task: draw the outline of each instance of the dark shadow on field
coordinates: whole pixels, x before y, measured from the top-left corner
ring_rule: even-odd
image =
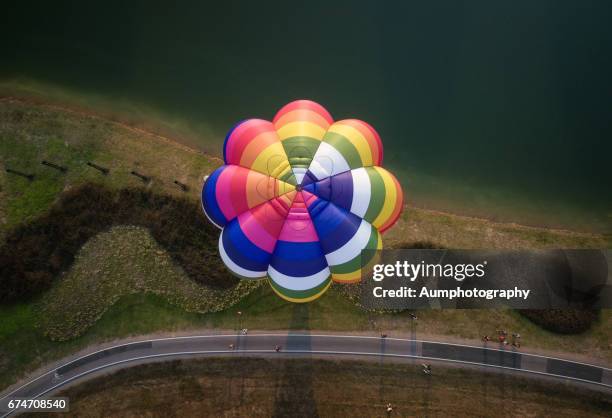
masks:
[[[273,417],[319,417],[313,388],[314,368],[312,354],[304,354],[304,360],[298,363],[290,361],[284,362],[283,375],[277,386],[273,413]],[[301,337],[297,335],[309,335],[309,304],[294,304],[291,322],[287,328],[291,330],[303,325],[304,330],[289,332],[289,337],[281,350],[286,351],[297,350],[311,352],[311,340],[309,336]]]
[[[381,334],[380,343],[380,347],[379,352],[380,354],[379,359],[380,371],[381,369],[379,384],[379,398],[381,402],[385,402],[385,380],[384,382],[385,373],[383,372],[384,368],[385,355],[386,349],[386,336],[384,339]]]
[[[236,312],[234,329],[235,335],[234,339],[229,340],[227,349],[234,352],[236,358],[247,360],[249,356],[248,352],[248,340],[247,335],[248,333],[247,324],[242,312]],[[248,372],[246,372],[243,368],[239,368],[235,375],[230,373],[227,385],[228,399],[237,400],[239,405],[243,406],[246,401],[247,391],[246,381]],[[246,331],[244,334],[242,330]],[[233,378],[234,375],[236,379]]]
[[[128,188],[117,190],[95,183],[88,183],[61,193],[59,198],[47,212],[27,223],[21,224],[9,231],[0,248],[0,303],[11,303],[30,298],[49,288],[57,277],[71,266],[78,251],[90,239],[99,233],[120,225],[133,225],[147,228],[155,239],[192,280],[199,284],[227,290],[238,283],[238,279],[227,273],[217,250],[219,233],[202,214],[202,210],[199,204],[187,198],[155,193],[145,188]]]
[[[430,397],[432,389],[432,376],[428,374],[425,378],[425,383],[423,386],[422,404],[423,412],[423,416],[426,418],[430,416],[429,406],[430,404]]]
[[[230,378],[228,382],[229,387],[228,391],[230,395],[227,399],[233,399],[238,400],[238,405],[243,406],[246,400],[246,380],[247,378],[243,369],[239,370],[237,377],[238,382],[235,382]],[[242,335],[242,321],[238,322],[239,326],[236,330],[236,335],[233,341],[234,346],[233,350],[237,352],[236,356],[245,360],[248,356],[247,349],[248,351],[248,338]]]
[[[491,375],[488,373],[484,373],[482,379],[482,401],[486,410],[489,408],[489,389],[490,385],[494,383],[491,378]],[[488,364],[488,352],[489,354],[488,346],[488,342],[484,340],[482,345],[483,349],[482,354],[483,352],[483,358],[482,360],[484,364]]]
[[[413,356],[417,355],[417,345],[416,341],[417,337],[417,322],[416,318],[412,318],[410,321],[411,326],[410,327],[410,347],[409,354]],[[414,363],[414,359],[412,359],[411,362]]]

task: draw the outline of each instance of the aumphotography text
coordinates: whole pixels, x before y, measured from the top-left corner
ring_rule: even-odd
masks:
[[[377,282],[390,278],[398,278],[407,279],[411,282],[421,279],[438,278],[455,280],[461,282],[468,278],[485,278],[488,261],[484,260],[480,263],[454,264],[427,263],[423,261],[416,263],[398,260],[394,263],[388,264],[374,264],[372,274],[372,279]],[[480,289],[475,287],[466,289],[459,287],[452,289],[437,289],[424,286],[419,289],[404,286],[394,289],[387,289],[377,286],[372,289],[373,297],[378,298],[444,298],[450,300],[461,298],[479,298],[490,300],[497,298],[509,300],[516,298],[527,300],[531,291],[527,289],[520,289],[516,287],[509,289]]]

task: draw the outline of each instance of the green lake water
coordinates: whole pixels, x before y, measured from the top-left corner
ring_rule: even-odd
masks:
[[[249,117],[271,118],[281,105],[298,98],[308,98],[323,104],[336,119],[354,117],[366,120],[380,132],[385,148],[385,166],[396,173],[406,191],[409,204],[501,220],[609,232],[612,219],[612,1],[543,1],[505,2],[478,1],[386,2],[201,2],[188,3],[156,2],[42,3],[3,4],[0,16],[0,79],[26,78],[79,92],[145,105],[168,117],[183,121],[201,132],[200,146],[218,151],[226,130],[239,120]]]

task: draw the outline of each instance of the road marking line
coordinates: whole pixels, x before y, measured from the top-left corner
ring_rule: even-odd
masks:
[[[44,377],[54,373],[59,369],[83,359],[105,351],[117,348],[141,343],[154,342],[160,342],[178,340],[208,338],[234,338],[238,336],[242,338],[251,337],[288,337],[286,338],[301,337],[332,338],[373,339],[381,339],[381,337],[375,336],[342,335],[328,334],[292,334],[265,333],[261,334],[249,334],[245,335],[233,334],[216,334],[185,336],[168,337],[153,339],[135,341],[116,345],[98,350],[81,356],[75,359],[60,365],[25,383],[1,398],[4,399],[12,395],[23,388],[35,382]],[[394,341],[427,343],[480,349],[499,352],[516,353],[521,354],[521,356],[528,356],[556,360],[598,368],[604,371],[612,371],[612,369],[592,364],[542,355],[492,348],[462,344],[431,341],[425,340],[415,340],[399,338],[387,337],[385,339]],[[588,381],[594,383],[598,382]]]

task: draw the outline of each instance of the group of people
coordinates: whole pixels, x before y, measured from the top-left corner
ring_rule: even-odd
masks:
[[[509,344],[516,348],[521,348],[521,337],[520,333],[512,333],[510,341],[509,342],[508,334],[506,330],[501,329],[497,331],[497,339],[500,344],[505,346]],[[481,340],[486,343],[492,341],[492,338],[488,335],[484,335]]]

